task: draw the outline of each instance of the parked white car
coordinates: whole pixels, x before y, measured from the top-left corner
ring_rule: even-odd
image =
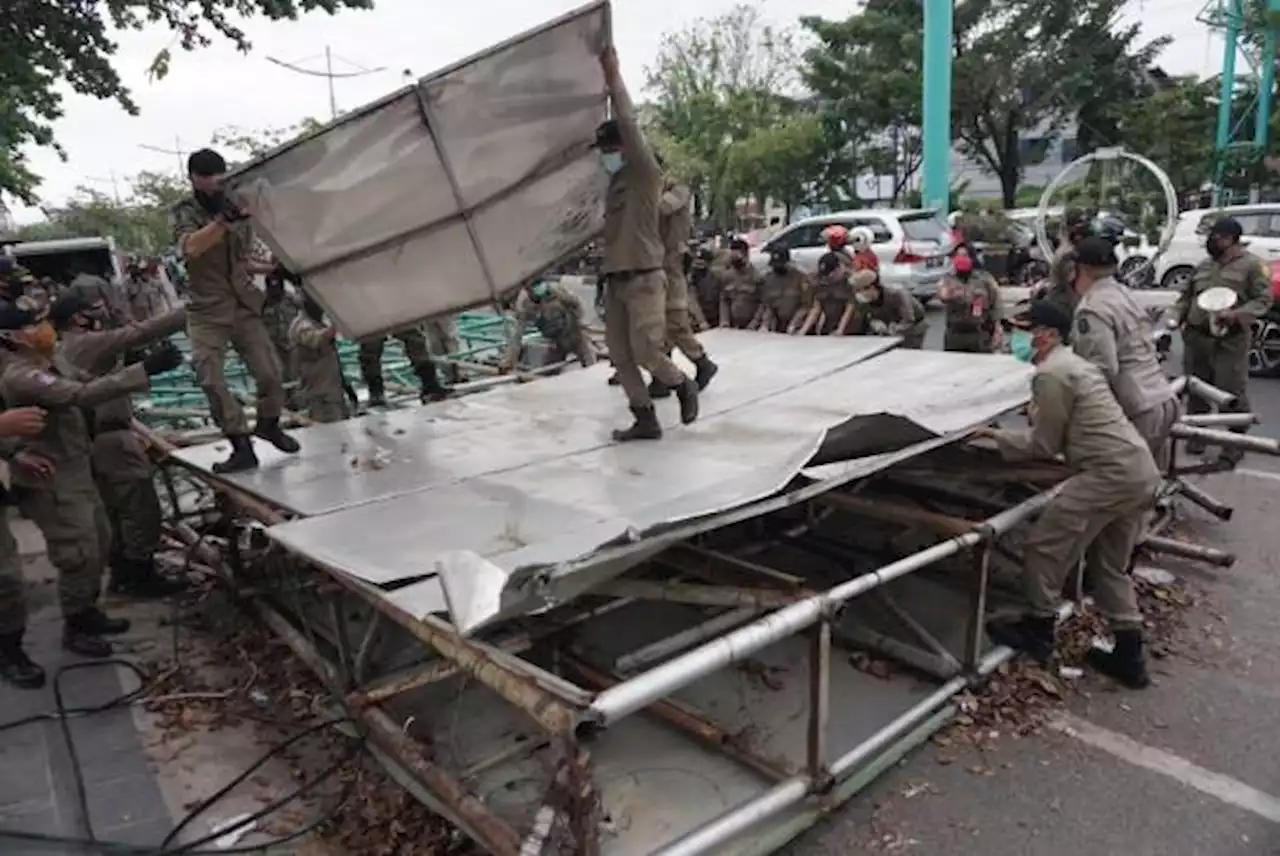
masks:
[[[1210,227],[1219,218],[1229,216],[1239,220],[1243,231],[1242,241],[1248,245],[1248,249],[1266,262],[1280,259],[1280,204],[1229,206],[1216,209],[1200,209],[1183,212],[1180,216],[1170,247],[1156,264],[1156,282],[1164,289],[1181,290],[1186,284],[1194,269],[1206,256],[1204,242]]]
[[[764,245],[751,253],[751,263],[762,272],[768,266],[769,253],[774,247],[784,246],[790,249],[793,264],[810,275],[816,274],[818,261],[827,250],[822,233],[828,226],[839,225],[851,230],[859,226],[870,228],[875,237],[873,247],[880,261],[880,272],[883,281],[906,288],[919,299],[927,301],[933,298],[949,268],[947,254],[951,248],[950,231],[945,220],[936,211],[919,209],[856,209],[801,220],[786,227]]]

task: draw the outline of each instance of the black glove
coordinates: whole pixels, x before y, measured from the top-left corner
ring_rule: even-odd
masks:
[[[130,366],[142,361],[147,355],[145,351],[141,350],[129,350],[131,351],[126,351],[123,357],[123,362],[125,366]]]
[[[283,263],[277,262],[275,267],[269,276],[277,278],[283,282],[287,282],[297,287],[302,288],[302,283],[301,278],[286,268]]]
[[[219,214],[222,219],[229,223],[236,223],[248,219],[249,215],[241,210],[229,197],[223,195]]]
[[[142,364],[148,376],[159,375],[177,368],[182,364],[182,353],[170,342],[166,342],[163,346],[151,352],[142,360]]]

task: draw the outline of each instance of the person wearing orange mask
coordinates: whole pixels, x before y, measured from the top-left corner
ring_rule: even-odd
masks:
[[[149,377],[178,367],[182,355],[173,347],[153,352],[136,364],[84,383],[71,379],[78,372],[56,355],[57,335],[47,318],[49,306],[21,297],[10,310],[0,312],[0,343],[8,353],[0,379],[0,395],[9,407],[37,407],[47,412],[45,428],[27,442],[13,470],[13,484],[22,512],[38,526],[46,542],[48,559],[59,572],[59,594],[64,621],[63,648],[77,655],[98,658],[110,656],[113,647],[102,637],[127,631],[129,622],[108,617],[97,607],[102,577],[109,556],[110,526],[92,476],[92,436],[85,412],[105,402],[149,389]]]

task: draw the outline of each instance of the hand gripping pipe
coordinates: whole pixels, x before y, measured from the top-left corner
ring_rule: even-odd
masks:
[[[748,657],[758,651],[814,624],[825,614],[857,596],[985,541],[993,541],[1038,511],[1057,494],[1055,489],[1038,495],[979,524],[973,531],[960,535],[889,564],[873,572],[845,582],[825,592],[805,598],[600,693],[584,713],[577,729],[579,736],[588,736],[595,730],[607,727],[698,679]]]

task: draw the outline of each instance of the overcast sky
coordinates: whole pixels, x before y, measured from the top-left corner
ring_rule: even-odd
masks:
[[[142,111],[130,118],[116,104],[73,96],[66,99],[66,117],[56,124],[56,135],[70,157],[65,163],[48,150],[32,150],[32,166],[45,180],[39,191],[47,203],[60,204],[82,184],[111,194],[114,176],[122,193],[127,187],[127,177],[143,170],[177,171],[179,157],[143,147],[188,151],[207,144],[215,130],[229,126],[251,129],[288,126],[305,117],[329,118],[328,90],[325,79],[292,72],[268,61],[268,56],[315,71],[323,71],[325,45],[333,50],[335,72],[352,72],[364,68],[385,70],[335,82],[339,110],[360,106],[401,86],[405,68],[420,76],[581,5],[580,0],[496,0],[481,4],[411,0],[377,0],[373,11],[310,15],[297,22],[246,24],[254,49],[244,56],[223,43],[195,53],[176,53],[170,74],[161,81],[149,81],[145,72],[155,54],[172,43],[171,33],[161,28],[122,35],[116,64]],[[642,69],[653,59],[663,33],[731,8],[736,0],[615,0],[613,11],[615,41],[626,78],[636,92],[642,83]],[[1176,41],[1161,63],[1171,73],[1216,73],[1221,64],[1222,40],[1194,20],[1202,0],[1148,0],[1132,5],[1128,16],[1142,23],[1147,36],[1170,35]],[[778,23],[790,23],[800,15],[847,16],[858,5],[850,0],[762,0],[766,16]],[[20,223],[40,219],[38,210],[18,208],[14,212]]]

